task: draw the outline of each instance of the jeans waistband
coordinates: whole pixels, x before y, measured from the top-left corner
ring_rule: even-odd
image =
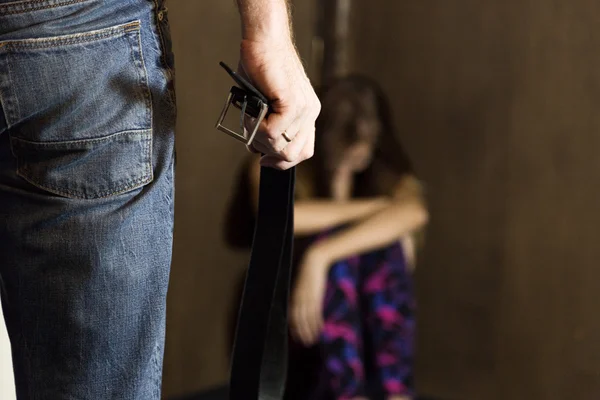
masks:
[[[157,12],[164,8],[165,0],[24,0],[0,0],[0,41],[68,34],[99,29],[139,19],[144,19],[153,11]]]

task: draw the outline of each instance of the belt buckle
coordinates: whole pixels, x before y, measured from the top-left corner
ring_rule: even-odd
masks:
[[[228,73],[240,87],[232,86],[216,125],[217,129],[249,146],[252,143],[260,125],[269,112],[269,105],[266,97],[246,80],[228,67],[224,62],[219,63]],[[242,133],[237,132],[224,126],[223,122],[231,106],[231,105],[240,110],[240,126]],[[254,121],[254,126],[252,130],[247,132],[244,128],[244,116],[250,116]]]

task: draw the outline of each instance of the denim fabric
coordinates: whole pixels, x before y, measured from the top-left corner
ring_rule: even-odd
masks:
[[[2,304],[12,349],[18,399],[77,400],[92,399],[147,400],[160,399],[165,322],[165,307],[173,234],[174,136],[175,104],[172,55],[163,0],[0,0],[0,272]]]

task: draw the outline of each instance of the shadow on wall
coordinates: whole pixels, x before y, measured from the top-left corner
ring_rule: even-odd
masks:
[[[227,355],[228,345],[226,338],[227,311],[231,305],[231,282],[245,264],[246,255],[229,251],[222,240],[222,225],[225,208],[239,160],[246,154],[245,148],[213,128],[232,81],[217,63],[222,60],[232,64],[238,57],[239,22],[234,2],[176,1],[169,5],[174,50],[176,57],[178,102],[176,199],[174,252],[168,301],[167,326],[163,388],[164,396],[169,397],[198,392],[208,387],[220,385],[226,380],[228,369]]]

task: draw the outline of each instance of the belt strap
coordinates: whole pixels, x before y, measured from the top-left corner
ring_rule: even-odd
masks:
[[[229,400],[282,400],[284,392],[287,372],[288,336],[288,304],[291,275],[293,237],[295,168],[284,171],[261,167],[258,214],[249,267],[247,273],[236,331],[230,377]]]

